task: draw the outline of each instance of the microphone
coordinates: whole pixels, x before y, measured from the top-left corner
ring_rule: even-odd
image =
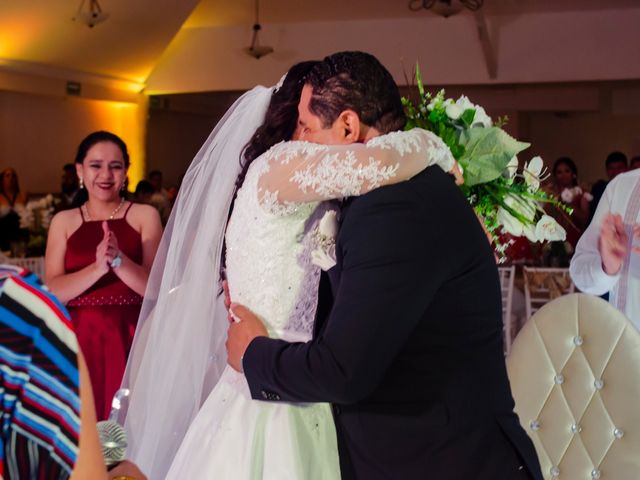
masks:
[[[105,463],[107,467],[114,466],[125,459],[127,444],[127,436],[123,427],[113,420],[105,420],[97,423],[97,429]]]

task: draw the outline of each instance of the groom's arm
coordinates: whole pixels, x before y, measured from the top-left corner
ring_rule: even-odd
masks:
[[[294,344],[264,337],[253,339],[244,355],[243,367],[253,398],[285,401],[354,403],[370,395],[380,383],[385,373],[407,341],[440,285],[447,266],[443,260],[439,229],[423,225],[425,216],[416,214],[420,206],[407,198],[393,204],[372,202],[363,198],[353,204],[341,232],[341,246],[343,254],[343,270],[335,304],[323,334],[311,342]]]

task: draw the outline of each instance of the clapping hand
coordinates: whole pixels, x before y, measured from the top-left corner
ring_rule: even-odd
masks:
[[[102,221],[103,237],[96,249],[96,265],[102,273],[107,273],[111,267],[111,263],[118,254],[119,251],[117,239],[114,233],[109,228],[107,221]]]
[[[604,217],[601,228],[599,242],[599,249],[602,260],[602,266],[604,271],[609,275],[614,275],[619,272],[630,248],[631,242],[625,228],[621,215],[609,213]],[[640,237],[640,225],[633,226],[633,236],[637,238]],[[635,253],[640,252],[640,248],[635,247],[632,249]]]

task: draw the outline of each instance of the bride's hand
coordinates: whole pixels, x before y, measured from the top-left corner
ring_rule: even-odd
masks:
[[[224,297],[224,304],[227,311],[227,317],[230,323],[234,321],[233,316],[230,310],[231,305],[231,301],[229,289],[228,282],[227,280],[223,280],[222,284]]]
[[[458,162],[456,161],[455,161],[453,166],[449,172],[450,174],[454,176],[456,185],[460,185],[464,184],[464,179],[462,171],[460,166]]]
[[[247,308],[241,305],[232,304],[230,311],[236,321],[230,323],[226,345],[228,356],[228,364],[237,371],[243,373],[242,359],[249,344],[257,337],[262,336],[268,336],[268,332],[259,318]]]

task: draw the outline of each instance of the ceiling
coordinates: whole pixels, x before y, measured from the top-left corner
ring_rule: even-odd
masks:
[[[143,83],[180,29],[195,29],[214,26],[249,25],[253,22],[254,0],[100,0],[103,8],[110,16],[107,21],[91,29],[72,20],[81,0],[0,0],[0,67],[28,69],[24,65],[41,67],[51,72],[58,70],[64,72],[73,71]],[[318,21],[399,18],[433,14],[425,11],[415,13],[408,11],[408,0],[325,0],[321,2],[308,0],[261,0],[261,23],[311,22]],[[582,10],[638,8],[640,0],[564,0],[487,0],[484,9],[487,15],[515,15],[525,13]]]
[[[408,9],[409,0],[325,0],[321,1],[301,0],[260,0],[260,23],[279,23],[342,20],[376,19],[409,17],[416,15],[433,15],[427,11],[413,12]],[[638,8],[640,1],[634,0],[485,0],[484,10],[487,15],[510,15],[526,13],[576,11],[627,8]],[[201,0],[183,27],[190,28],[246,24],[252,23],[254,18],[254,0]]]

